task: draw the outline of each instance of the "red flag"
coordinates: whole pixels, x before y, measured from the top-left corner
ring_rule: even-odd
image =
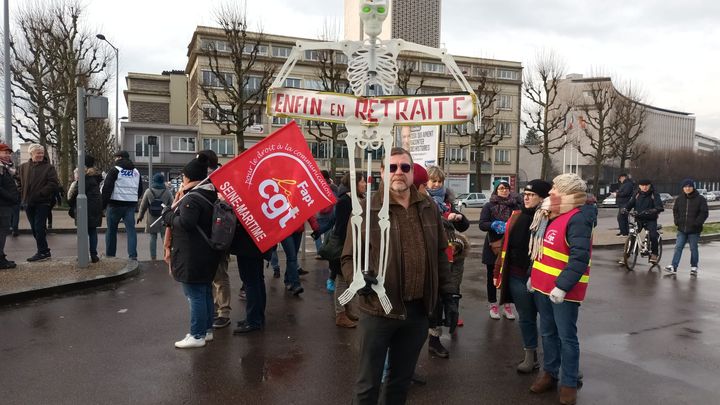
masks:
[[[335,197],[329,186],[325,181],[297,124],[292,121],[220,168],[210,175],[210,179],[218,191],[233,208],[236,215],[259,249],[264,252],[284,239],[304,224],[307,219],[319,211],[335,203]]]

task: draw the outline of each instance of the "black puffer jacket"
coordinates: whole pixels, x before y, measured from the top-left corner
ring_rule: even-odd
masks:
[[[187,283],[208,283],[212,282],[221,257],[222,252],[212,249],[204,238],[199,233],[197,226],[209,237],[211,233],[213,206],[193,194],[200,194],[213,203],[217,198],[217,193],[211,185],[203,185],[188,192],[173,213],[165,214],[169,216],[166,220],[170,223],[172,235],[171,250],[171,270],[176,281]]]
[[[664,211],[663,205],[661,200],[659,194],[655,192],[653,187],[651,186],[647,192],[638,191],[624,207],[629,211],[633,209],[637,212],[637,220],[647,220],[652,221],[657,220],[660,212]]]
[[[633,191],[635,186],[631,179],[627,178],[620,185],[618,190],[616,193],[616,202],[619,207],[621,207],[628,203],[632,196]]]
[[[85,183],[85,191],[87,199],[88,219],[88,228],[96,228],[102,226],[102,200],[100,188],[103,179],[101,174],[94,168],[89,168],[86,170]],[[70,206],[70,216],[76,219],[76,202],[78,194],[77,182],[73,182],[68,193],[68,202]]]
[[[701,233],[703,228],[704,223],[708,217],[708,207],[706,199],[695,190],[689,194],[681,193],[674,202],[673,211],[674,223],[681,232],[688,233]]]
[[[19,203],[20,195],[17,185],[13,177],[8,168],[0,164],[0,206],[14,206]]]

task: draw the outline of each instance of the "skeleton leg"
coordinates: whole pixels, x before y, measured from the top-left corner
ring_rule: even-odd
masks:
[[[362,241],[361,235],[362,235],[361,229],[363,220],[362,215],[363,210],[357,197],[357,189],[355,159],[355,150],[357,142],[365,128],[359,121],[355,122],[348,121],[346,125],[348,133],[345,139],[347,145],[350,170],[351,195],[352,207],[351,226],[353,242],[353,280],[347,290],[338,297],[338,302],[342,305],[346,305],[355,295],[357,291],[365,286],[365,282],[362,271],[363,266],[361,245]]]
[[[383,203],[378,215],[378,219],[380,230],[380,255],[378,267],[377,284],[372,285],[373,290],[375,291],[386,314],[390,313],[392,309],[392,305],[384,287],[384,283],[387,267],[389,255],[389,229],[390,225],[389,216],[389,194],[391,173],[389,169],[390,161],[390,152],[392,147],[393,137],[392,131],[393,127],[393,121],[387,122],[382,122],[377,128],[378,134],[381,138],[384,149],[384,167],[386,168],[383,180]]]

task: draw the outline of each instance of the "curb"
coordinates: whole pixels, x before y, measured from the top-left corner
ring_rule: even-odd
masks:
[[[5,305],[52,295],[62,293],[90,288],[118,281],[137,275],[139,273],[140,265],[138,261],[128,262],[118,273],[93,279],[47,287],[28,290],[4,295],[0,295],[0,305]]]

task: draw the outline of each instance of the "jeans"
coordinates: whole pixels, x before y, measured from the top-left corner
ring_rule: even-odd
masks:
[[[298,252],[303,234],[302,232],[298,232],[292,234],[282,241],[281,244],[286,256],[286,269],[284,278],[285,286],[289,285],[293,288],[301,287],[298,271]]]
[[[214,308],[211,283],[182,283],[184,293],[188,300],[190,305],[190,334],[197,339],[205,337],[207,331],[212,330]]]
[[[246,294],[246,319],[247,323],[253,326],[264,326],[265,321],[266,291],[263,269],[263,257],[250,257],[238,256],[237,259],[239,274],[242,281],[243,281]]]
[[[115,206],[109,205],[106,210],[107,220],[107,229],[105,237],[106,243],[106,256],[112,257],[116,257],[116,250],[118,226],[121,218],[125,225],[127,237],[127,249],[130,260],[137,260],[137,238],[135,224],[135,206]]]
[[[164,232],[161,232],[157,233],[151,233],[150,236],[149,248],[150,250],[151,259],[155,260],[157,256],[156,254],[157,252],[157,243],[158,235],[160,236],[161,240],[164,238]]]
[[[97,228],[95,227],[89,227],[88,229],[89,243],[89,247],[90,255],[93,256],[97,256],[97,247],[98,241]]]
[[[623,214],[622,211],[624,207],[621,207],[618,209],[617,220],[619,228],[619,232],[623,235],[628,235],[629,233],[629,223],[628,216],[629,214],[627,212]]]
[[[370,315],[362,317],[359,323],[360,348],[359,371],[354,393],[353,404],[402,404],[406,402],[407,394],[420,352],[427,338],[428,317],[421,299],[413,302],[405,302],[407,318],[403,320]],[[383,396],[379,401],[381,382],[387,354],[388,358],[389,375],[383,390]]]
[[[534,300],[533,293],[528,292],[526,286],[527,282],[527,278],[521,278],[509,275],[509,288],[515,304],[519,317],[518,321],[523,341],[524,349],[536,349],[538,344],[537,316],[538,312]]]
[[[691,267],[697,267],[699,259],[698,246],[700,235],[699,233],[685,233],[678,230],[674,254],[672,260],[672,266],[677,270],[685,244],[689,242],[691,256],[690,261]]]
[[[580,303],[565,301],[560,304],[553,304],[547,295],[537,291],[533,294],[540,317],[540,329],[542,337],[543,357],[543,369],[554,378],[559,379],[562,386],[577,388],[580,349],[577,334],[577,321]]]
[[[279,271],[280,266],[279,265],[279,260],[277,252],[277,249],[273,251],[271,255],[270,264],[274,271],[277,270]]]
[[[50,211],[50,205],[39,204],[37,205],[27,205],[26,212],[32,231],[33,235],[36,241],[37,251],[39,253],[49,253],[50,251],[47,241],[47,227],[46,229],[48,215]]]

